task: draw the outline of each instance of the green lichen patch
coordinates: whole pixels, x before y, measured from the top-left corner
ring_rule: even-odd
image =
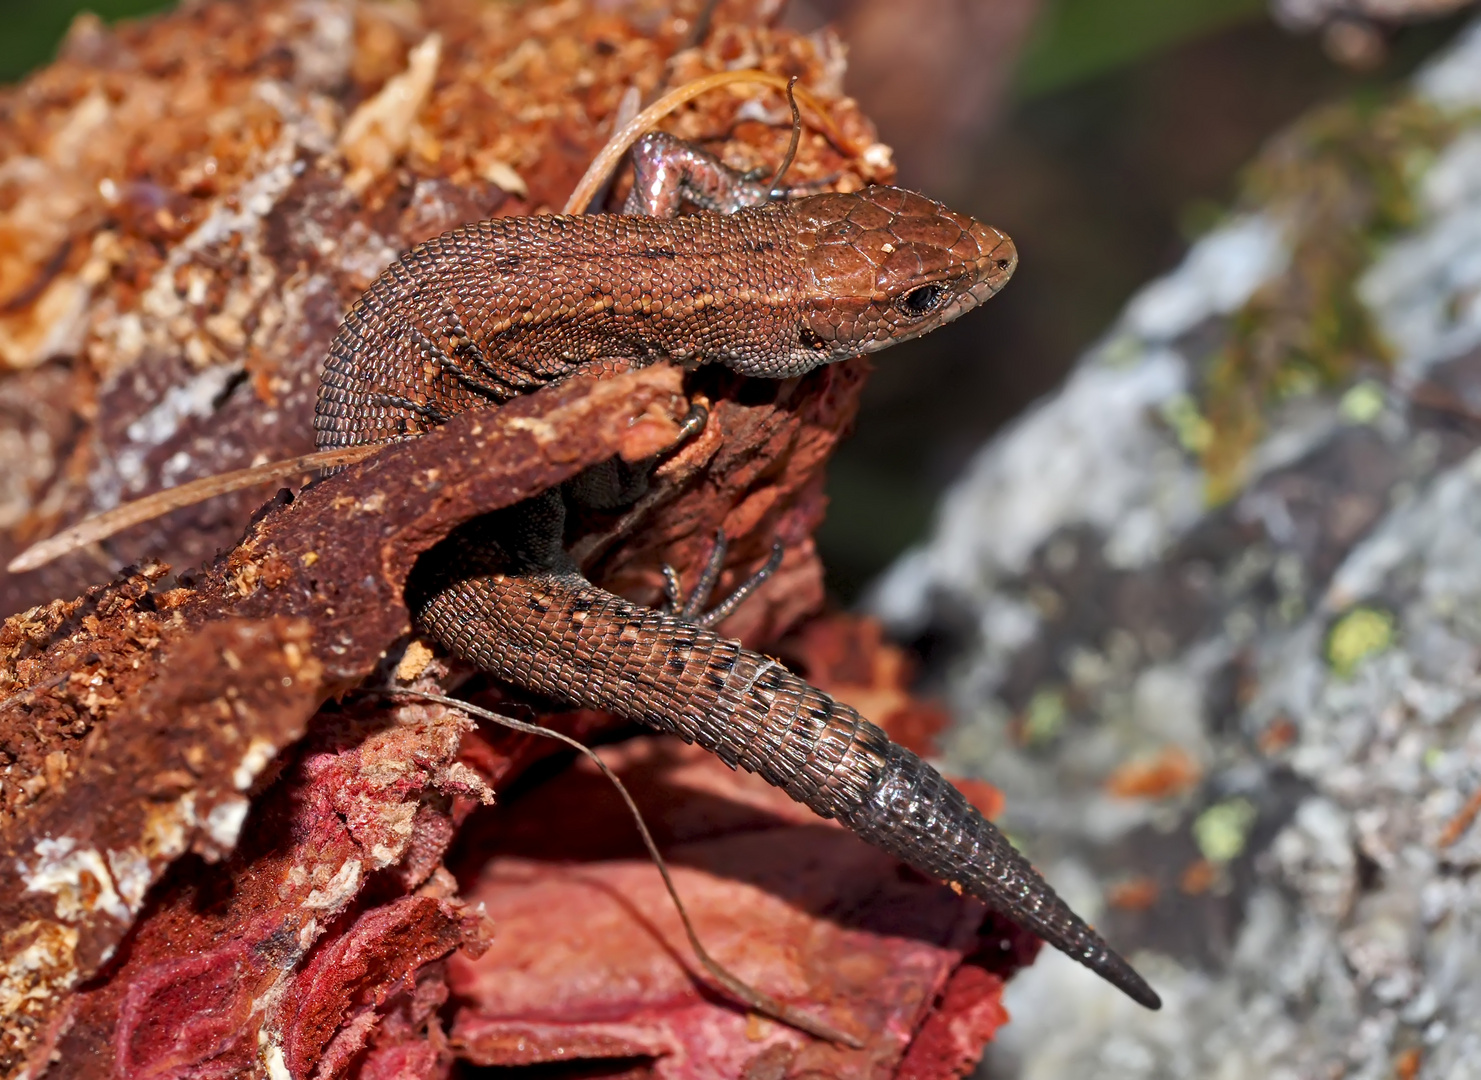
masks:
[[[1350,678],[1362,661],[1386,651],[1393,645],[1395,638],[1395,622],[1391,613],[1373,607],[1359,606],[1347,612],[1334,623],[1328,634],[1326,653],[1329,664],[1338,677]]]
[[[1386,394],[1383,386],[1372,380],[1362,380],[1354,385],[1344,393],[1339,403],[1339,410],[1345,419],[1354,424],[1364,425],[1373,423],[1383,412],[1386,404]]]
[[[1049,742],[1061,731],[1068,714],[1064,694],[1058,689],[1042,688],[1033,695],[1026,709],[1022,729],[1022,740],[1029,745],[1039,745]]]
[[[1213,864],[1224,864],[1236,858],[1244,851],[1250,830],[1259,815],[1254,803],[1242,796],[1211,805],[1195,819],[1192,828],[1194,839],[1202,856]]]
[[[1173,431],[1183,449],[1191,454],[1202,455],[1212,444],[1214,433],[1213,427],[1201,413],[1197,402],[1191,395],[1177,393],[1163,404],[1161,411],[1163,419]]]

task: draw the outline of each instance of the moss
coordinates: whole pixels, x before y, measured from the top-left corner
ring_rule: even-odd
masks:
[[[1222,503],[1243,487],[1249,454],[1265,431],[1267,412],[1284,399],[1343,386],[1366,369],[1388,367],[1391,356],[1354,289],[1381,242],[1416,223],[1415,182],[1462,122],[1411,96],[1379,107],[1358,100],[1316,111],[1271,145],[1246,172],[1242,202],[1288,221],[1293,253],[1288,271],[1258,292],[1233,319],[1229,340],[1204,369],[1200,411],[1212,429],[1201,455],[1210,503]]]

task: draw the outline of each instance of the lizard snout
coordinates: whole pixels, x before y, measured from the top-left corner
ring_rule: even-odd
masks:
[[[1016,269],[1018,262],[1016,246],[1008,235],[994,227],[973,221],[971,232],[980,252],[978,283],[971,289],[975,297],[980,302],[994,295],[1002,289]]]

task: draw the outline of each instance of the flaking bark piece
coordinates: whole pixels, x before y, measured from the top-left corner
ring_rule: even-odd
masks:
[[[199,586],[182,609],[187,619],[225,607],[245,614],[290,613],[311,619],[331,676],[351,686],[368,672],[389,642],[411,629],[400,591],[416,559],[460,523],[554,487],[588,467],[615,457],[639,461],[674,441],[687,408],[679,370],[662,365],[605,379],[575,379],[491,410],[463,413],[439,429],[387,451],[305,491],[293,505],[268,514]]]
[[[248,811],[247,791],[279,747],[296,738],[320,700],[322,667],[309,653],[310,628],[301,620],[281,618],[246,620],[223,615],[176,639],[160,655],[147,657],[154,678],[73,750],[79,763],[54,779],[41,799],[16,815],[0,840],[0,1067],[10,1068],[47,1046],[68,991],[108,961],[131,926],[151,885],[173,861],[192,849],[214,859],[234,847]],[[24,715],[24,704],[5,711]]]
[[[593,1068],[628,1068],[636,1057],[657,1077],[820,1075],[844,1078],[890,1076],[910,1052],[917,1058],[908,1075],[921,1079],[964,1075],[1005,1015],[999,999],[1003,978],[1033,954],[1032,938],[1006,924],[984,923],[981,905],[937,887],[748,774],[733,773],[717,760],[670,737],[645,737],[602,751],[633,792],[673,867],[677,885],[708,949],[752,983],[863,1038],[867,1046],[858,1051],[815,1040],[744,1011],[706,990],[653,867],[644,860],[616,799],[594,768],[581,763],[508,806],[485,810],[466,829],[454,867],[466,902],[483,904],[498,929],[482,957],[453,956],[448,965],[454,1006],[449,1034],[457,1054],[484,1065],[516,1065],[591,1059]],[[998,970],[962,961],[974,954],[998,957]],[[944,1027],[927,1019],[939,1003],[951,1008]]]
[[[422,1065],[445,1067],[449,1059],[437,1053],[432,1013],[443,997],[439,959],[463,943],[478,947],[486,932],[483,919],[450,895],[450,880],[434,868],[478,786],[457,763],[462,736],[471,726],[462,715],[438,706],[404,705],[390,711],[366,706],[319,718],[313,734],[292,753],[279,781],[254,803],[239,848],[215,868],[182,861],[161,881],[119,960],[72,997],[55,1048],[50,1078],[111,1075],[123,1078],[254,1075],[345,1077],[359,1057],[417,1043]],[[419,1031],[381,1030],[394,1013]]]
[[[305,726],[326,695],[351,687],[372,671],[385,649],[410,628],[400,589],[417,556],[467,518],[506,506],[612,456],[642,457],[671,437],[685,409],[677,370],[659,367],[610,379],[575,381],[512,403],[497,413],[467,414],[424,438],[399,446],[308,489],[294,502],[269,511],[236,549],[186,587],[154,595],[135,582],[131,602],[92,605],[85,633],[100,642],[137,635],[137,611],[150,606],[164,610],[152,648],[96,650],[99,685],[127,678],[145,689],[131,693],[91,728],[76,765],[56,775],[35,803],[16,808],[0,837],[0,987],[10,1006],[0,1011],[0,1069],[13,1069],[50,1041],[67,990],[96,973],[129,929],[149,887],[189,847],[215,857],[231,850],[248,808],[244,797],[259,773]],[[0,711],[0,724],[19,729],[33,711],[79,709],[68,680],[44,675],[75,657],[79,641],[65,621],[27,613],[32,625],[14,670],[35,672],[37,683],[16,686]]]

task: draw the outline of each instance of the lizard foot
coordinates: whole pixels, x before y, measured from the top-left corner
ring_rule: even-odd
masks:
[[[709,416],[709,410],[704,404],[692,403],[689,409],[680,423],[678,434],[670,444],[658,453],[655,464],[661,464],[677,454],[705,429]]]
[[[723,568],[729,545],[722,529],[715,534],[714,545],[692,593],[684,600],[679,574],[668,564],[663,565],[665,604],[661,610],[698,626],[712,628],[728,617],[776,571],[782,560],[784,548],[780,542],[774,543],[770,557],[764,564],[714,607],[705,610]]]

